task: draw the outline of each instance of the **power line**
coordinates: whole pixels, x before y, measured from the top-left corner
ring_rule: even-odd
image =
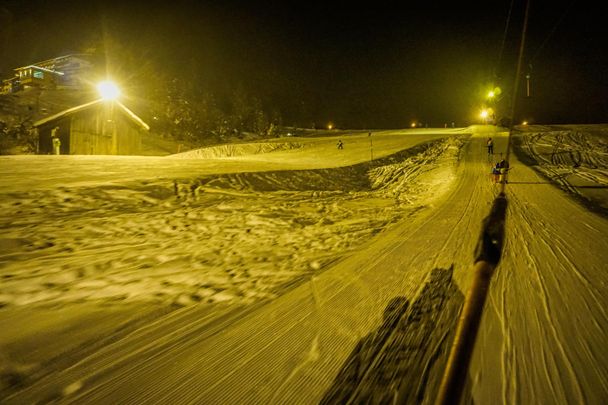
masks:
[[[572,0],[569,4],[564,11],[561,16],[554,25],[549,33],[541,44],[537,49],[533,56],[530,58],[529,63],[532,64],[532,63],[540,53],[549,40],[553,35],[568,13],[575,2],[575,0]]]
[[[526,39],[530,5],[530,1],[527,0],[526,5],[519,52],[512,94],[511,109],[508,138],[505,162],[509,162],[512,140],[512,135],[515,117],[517,97],[521,74]],[[506,180],[501,185],[501,194],[505,193]]]
[[[498,60],[494,69],[494,77],[496,77],[496,73],[500,66],[502,62],[502,58],[504,53],[504,49],[508,32],[509,24],[510,26],[511,17],[515,0],[511,0],[510,6],[508,12],[502,37]]]

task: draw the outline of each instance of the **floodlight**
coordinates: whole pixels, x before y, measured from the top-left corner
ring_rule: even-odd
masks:
[[[109,81],[104,81],[98,84],[97,88],[101,96],[105,100],[114,100],[118,98],[120,94],[120,91],[117,86],[113,82]]]

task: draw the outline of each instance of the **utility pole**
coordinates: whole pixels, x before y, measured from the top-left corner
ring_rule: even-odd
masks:
[[[368,136],[370,140],[370,162],[374,161],[373,160],[373,147],[372,136],[372,132],[370,132],[369,131]]]
[[[476,248],[473,281],[465,299],[465,303],[460,316],[454,339],[435,405],[448,405],[460,403],[473,351],[492,277],[502,255],[507,208],[506,181],[502,180],[500,193],[493,202],[490,214],[484,219],[483,228]],[[512,96],[508,141],[505,161],[509,161],[514,118],[516,109],[517,91],[520,84],[521,67],[524,51],[530,5],[530,1],[526,1],[525,11],[519,52]]]

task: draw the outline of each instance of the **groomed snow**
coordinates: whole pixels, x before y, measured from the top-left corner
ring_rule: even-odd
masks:
[[[346,149],[336,150],[337,138],[293,139],[295,147],[255,149],[254,154],[233,153],[229,158],[195,152],[196,158],[36,157],[0,157],[3,197],[0,309],[0,344],[4,349],[3,389],[12,404],[64,396],[64,400],[90,403],[119,402],[316,403],[323,398],[423,399],[428,404],[434,398],[458,312],[469,286],[473,252],[482,220],[499,188],[491,182],[484,138],[495,136],[497,157],[506,150],[506,134],[472,127],[473,136],[462,130],[399,131],[341,136]],[[561,128],[560,146],[583,155],[571,170],[596,188],[568,181],[576,200],[549,183],[562,181],[567,160],[542,160],[547,139],[555,139],[554,127],[517,135],[507,193],[509,201],[505,254],[493,281],[464,395],[476,402],[531,403],[600,403],[608,397],[607,304],[608,221],[587,209],[581,202],[592,200],[595,213],[605,204],[606,138],[585,128]],[[391,327],[400,332],[384,336],[382,314],[396,302],[406,303]],[[67,355],[54,358],[52,336],[64,336]],[[353,380],[348,367],[356,356],[367,372]],[[57,320],[35,323],[44,313],[57,315]],[[106,338],[99,350],[81,348]],[[85,324],[85,319],[100,319],[97,327]],[[116,315],[115,325],[104,314]],[[36,355],[27,350],[42,347]]]

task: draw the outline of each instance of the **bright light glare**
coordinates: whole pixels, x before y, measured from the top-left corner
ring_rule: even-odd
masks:
[[[492,91],[489,91],[488,96],[488,98],[493,98],[495,97],[495,93],[492,89]]]
[[[485,119],[486,118],[487,118],[489,114],[488,110],[485,109],[481,111],[480,116],[480,117]]]
[[[108,81],[104,81],[98,84],[97,88],[102,98],[106,100],[113,100],[119,97],[120,92],[117,86],[112,82]]]
[[[529,124],[528,123],[527,121],[523,121],[522,124],[523,125],[525,126]]]

